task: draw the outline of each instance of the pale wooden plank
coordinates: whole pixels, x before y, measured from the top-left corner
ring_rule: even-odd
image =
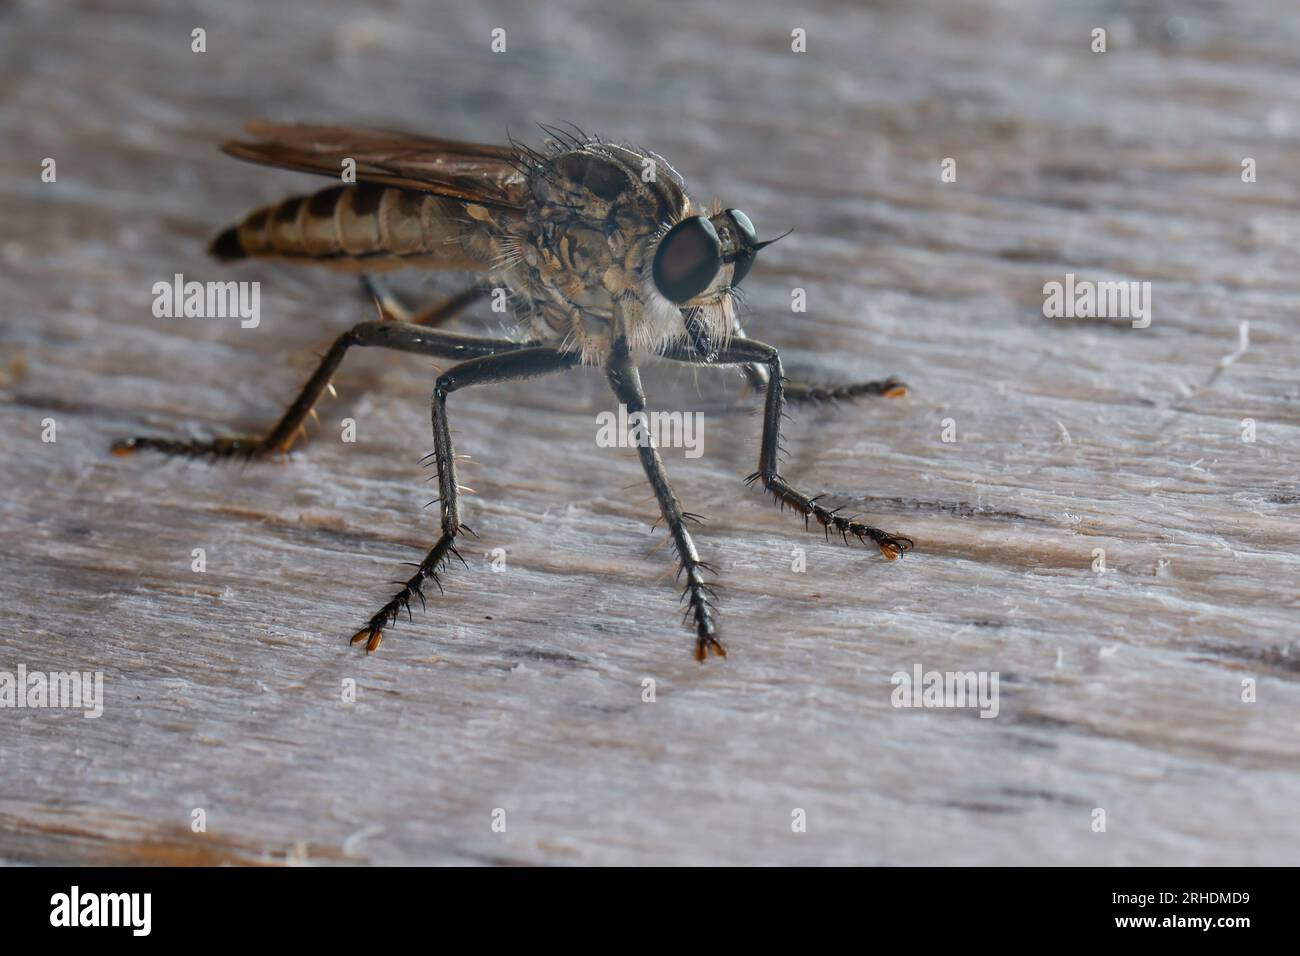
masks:
[[[80,8],[10,8],[3,33],[5,212],[0,554],[0,669],[103,669],[108,702],[98,721],[53,711],[0,711],[0,859],[29,862],[1030,863],[1287,863],[1296,861],[1297,746],[1297,348],[1300,91],[1292,81],[1300,23],[1285,1],[1120,16],[1105,3],[831,5],[808,10],[709,2],[674,20],[638,4],[387,5],[371,14],[332,0],[299,7],[228,2]],[[566,120],[664,152],[698,191],[746,209],[765,234],[796,227],[747,280],[752,333],[786,349],[790,371],[829,379],[898,374],[914,386],[908,400],[798,413],[787,435],[790,475],[916,538],[917,550],[898,563],[817,539],[740,484],[754,464],[758,423],[738,379],[654,367],[646,384],[660,406],[706,412],[706,455],[667,458],[683,502],[709,518],[698,545],[721,572],[729,660],[695,665],[635,456],[595,448],[594,415],[612,403],[596,373],[453,398],[476,541],[429,612],[395,628],[379,654],[366,659],[342,644],[435,533],[418,459],[428,451],[429,362],[371,355],[351,357],[324,420],[356,417],[362,439],[346,447],[327,430],[289,464],[243,469],[107,456],[108,442],[127,433],[253,429],[271,420],[333,335],[368,312],[347,277],[252,265],[237,276],[262,281],[263,326],[152,318],[149,286],[172,275],[226,277],[202,252],[214,229],[308,181],[222,158],[213,145],[254,116],[378,124],[495,141],[536,121]],[[1156,318],[1147,329],[1042,318],[1042,285],[1067,273],[1153,282]],[[889,675],[916,665],[1000,672],[1000,716],[891,708]],[[1248,320],[1251,349],[1210,381]],[[1110,53],[1087,51],[1095,25],[1111,28]],[[505,547],[509,571],[493,575],[483,553]],[[190,53],[189,30],[207,26],[209,53]],[[508,29],[508,53],[487,52],[492,27]],[[45,155],[58,157],[58,184],[36,178]],[[808,30],[808,54],[788,53],[794,26]],[[807,289],[809,312],[789,314],[791,288]],[[39,442],[42,418],[59,421],[58,444]],[[1240,182],[1241,157],[1258,160],[1259,182]],[[958,182],[938,182],[944,156],[958,159]],[[207,549],[207,574],[188,570],[193,547]],[[207,809],[208,833],[190,832],[192,808]],[[1258,680],[1258,703],[1240,701],[1241,679]],[[1108,833],[1090,831],[1092,808],[1108,810]],[[794,547],[807,549],[808,573],[789,571]],[[808,833],[790,833],[794,807],[808,811]],[[355,706],[338,700],[347,678],[361,685]],[[658,681],[657,703],[641,703],[642,678]],[[940,441],[942,419],[955,419],[959,441]],[[507,832],[490,830],[495,807],[507,809]],[[1099,546],[1111,570],[1090,571]]]

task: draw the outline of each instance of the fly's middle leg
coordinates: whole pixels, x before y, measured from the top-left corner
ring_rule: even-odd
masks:
[[[375,651],[382,640],[384,631],[404,610],[410,615],[410,600],[417,596],[423,605],[425,581],[432,580],[441,592],[440,571],[452,556],[460,558],[453,542],[463,533],[475,534],[461,519],[455,455],[446,414],[447,395],[464,387],[525,379],[570,369],[581,362],[581,353],[564,352],[548,347],[529,347],[494,355],[487,355],[459,364],[440,376],[435,386],[432,404],[432,425],[434,440],[433,462],[439,487],[441,534],[434,546],[403,586],[350,640],[354,644],[365,641],[367,652]]]
[[[795,402],[824,403],[852,400],[862,397],[875,396],[890,398],[904,397],[908,392],[907,384],[891,376],[882,380],[836,385],[822,385],[786,380],[784,384],[784,396],[787,401]],[[766,391],[769,378],[767,365],[762,362],[749,362],[741,364],[741,371],[752,388],[760,395]],[[738,320],[733,320],[733,338],[745,339],[746,335]]]
[[[167,454],[198,457],[254,459],[288,451],[302,432],[306,419],[330,384],[332,378],[348,350],[353,346],[376,347],[446,358],[467,359],[517,351],[521,344],[502,339],[478,337],[428,329],[400,322],[377,321],[359,324],[338,337],[322,359],[314,373],[278,422],[264,436],[228,436],[206,441],[138,437],[117,441],[112,447],[113,454],[126,455],[141,450],[153,450]]]

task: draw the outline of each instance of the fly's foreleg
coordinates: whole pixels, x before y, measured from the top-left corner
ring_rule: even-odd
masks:
[[[873,542],[885,557],[892,560],[913,547],[913,540],[862,523],[819,504],[820,495],[811,496],[793,487],[779,472],[780,431],[786,386],[779,354],[775,348],[751,339],[736,338],[718,353],[712,364],[756,364],[765,367],[767,383],[758,469],[745,480],[749,484],[760,482],[783,508],[788,506],[804,517],[806,526],[814,517],[829,536],[832,532],[840,534],[846,544],[850,537]],[[665,358],[697,364],[702,364],[687,344],[670,346],[663,354]]]
[[[206,441],[137,437],[118,441],[112,447],[114,454],[125,455],[141,450],[155,450],[166,454],[199,457],[252,459],[287,452],[304,429],[305,420],[330,384],[332,378],[348,350],[354,346],[384,348],[445,358],[467,359],[516,351],[523,346],[510,340],[461,335],[393,321],[376,321],[359,324],[337,338],[297,397],[274,426],[263,436],[228,436]]]
[[[713,568],[701,560],[686,525],[688,519],[699,519],[683,510],[667,478],[660,455],[651,443],[638,444],[638,452],[643,468],[656,496],[679,560],[678,579],[686,578],[681,598],[688,601],[686,616],[692,619],[696,633],[696,659],[703,662],[710,653],[725,657],[727,652],[718,639],[716,612],[711,599],[717,596],[705,579],[705,574],[714,572]],[[645,412],[645,401],[638,370],[630,359],[624,346],[614,351],[607,368],[607,377],[616,396],[627,408],[629,414]]]
[[[433,548],[398,592],[350,639],[353,644],[365,641],[367,652],[375,650],[381,642],[384,631],[404,609],[410,615],[410,599],[418,596],[423,606],[425,581],[431,580],[442,591],[440,572],[451,556],[460,557],[454,545],[455,539],[463,533],[474,533],[461,520],[455,456],[446,414],[446,399],[451,392],[467,387],[529,378],[561,371],[581,363],[581,354],[547,347],[530,347],[494,355],[486,355],[458,365],[439,377],[434,389],[432,405],[432,425],[434,440],[433,461],[438,482],[442,532]]]

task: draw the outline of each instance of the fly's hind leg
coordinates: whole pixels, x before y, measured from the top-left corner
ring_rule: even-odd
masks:
[[[392,321],[360,323],[337,338],[312,376],[278,422],[263,436],[228,436],[206,441],[138,437],[117,441],[112,447],[113,454],[126,455],[142,450],[154,450],[165,454],[222,459],[239,458],[247,460],[287,452],[301,433],[306,419],[330,384],[331,379],[351,346],[376,347],[446,358],[468,359],[514,351],[523,346],[510,340],[469,336]]]
[[[683,510],[667,478],[661,457],[651,444],[640,444],[638,452],[644,470],[657,498],[679,559],[678,579],[686,578],[681,599],[688,601],[686,616],[693,619],[696,636],[696,659],[703,662],[710,653],[726,657],[726,650],[718,638],[716,611],[711,599],[717,596],[705,579],[705,573],[714,569],[701,560],[686,525],[687,520],[699,519]],[[625,405],[629,414],[645,412],[645,401],[638,370],[630,358],[624,341],[612,354],[607,367],[607,377],[619,401]]]
[[[581,354],[548,347],[528,347],[493,355],[484,355],[456,366],[438,377],[433,394],[432,419],[434,442],[433,461],[437,471],[442,531],[440,537],[410,579],[350,640],[354,644],[365,641],[368,653],[380,645],[385,630],[404,610],[410,615],[410,601],[417,596],[423,605],[425,581],[432,580],[441,592],[440,571],[452,556],[460,557],[453,543],[461,533],[473,533],[461,520],[455,456],[446,414],[446,398],[452,392],[464,387],[525,379],[569,369],[581,363]]]
[[[450,320],[470,305],[486,295],[486,289],[479,286],[473,286],[435,305],[413,314],[384,281],[369,273],[362,273],[361,280],[363,292],[375,302],[383,318],[426,327],[433,327]]]
[[[909,392],[905,383],[892,376],[882,380],[838,385],[819,385],[786,380],[784,384],[784,398],[790,402],[826,403],[849,400],[870,396],[880,396],[890,398],[901,398]],[[755,392],[762,394],[766,392],[769,374],[767,365],[761,362],[746,362],[741,365],[741,371]],[[745,333],[737,318],[733,323],[733,338],[746,339]]]

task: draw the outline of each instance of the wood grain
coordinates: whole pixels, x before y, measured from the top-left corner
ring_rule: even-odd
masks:
[[[691,4],[689,16],[639,3],[212,3],[10,4],[0,8],[0,158],[5,166],[0,415],[0,670],[103,670],[105,714],[0,709],[0,858],[15,863],[1295,863],[1300,799],[1297,311],[1300,307],[1300,19],[1289,0],[1226,3]],[[794,227],[747,278],[750,334],[783,348],[789,375],[827,380],[904,377],[909,399],[793,412],[786,474],[917,542],[902,561],[820,539],[741,484],[757,458],[757,406],[736,375],[649,367],[646,386],[656,407],[705,412],[705,455],[665,454],[683,505],[709,519],[696,541],[720,573],[728,660],[697,665],[678,615],[662,528],[633,452],[595,447],[595,415],[613,404],[597,372],[452,396],[473,540],[439,596],[367,658],[344,643],[434,540],[436,517],[424,509],[431,363],[399,355],[349,355],[314,441],[286,463],[239,468],[106,453],[122,435],[245,432],[270,424],[333,336],[370,313],[350,277],[264,264],[225,270],[204,256],[207,239],[253,207],[320,183],[230,161],[215,146],[251,118],[374,124],[491,143],[557,119],[663,152],[700,195],[744,208],[764,236]],[[1152,325],[1043,318],[1043,285],[1066,276],[1152,282]],[[179,272],[188,278],[260,280],[262,323],[153,317],[151,286]],[[893,708],[891,674],[924,669],[1000,673],[1000,713]],[[457,278],[409,276],[403,290],[428,302],[457,289]],[[1222,369],[1246,321],[1250,348]],[[1095,26],[1109,29],[1106,54],[1088,49]],[[40,182],[41,158],[57,159],[57,183]],[[339,441],[341,418],[357,420],[359,441]],[[507,30],[507,52],[489,52],[492,28]],[[207,29],[207,53],[190,52],[193,28]],[[792,29],[807,30],[807,53],[790,52]],[[957,182],[939,181],[944,157],[957,159]],[[1258,182],[1241,181],[1242,158],[1257,161]],[[206,549],[207,572],[191,572],[192,549]],[[484,555],[505,549],[503,574]]]

